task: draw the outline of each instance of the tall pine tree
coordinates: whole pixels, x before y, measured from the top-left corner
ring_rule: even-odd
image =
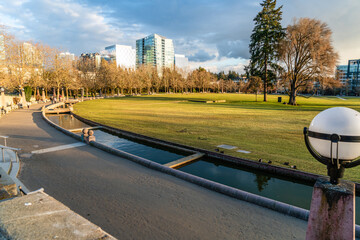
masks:
[[[285,33],[280,22],[282,19],[282,6],[276,8],[276,0],[265,0],[261,3],[262,11],[258,13],[254,19],[255,25],[251,37],[251,41],[249,46],[250,50],[250,63],[248,69],[250,75],[259,77],[263,80],[264,96],[264,101],[267,101],[267,92],[268,86],[276,77],[276,72],[278,55],[279,43],[284,37]]]

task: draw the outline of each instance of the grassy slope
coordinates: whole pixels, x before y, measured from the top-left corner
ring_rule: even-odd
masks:
[[[277,96],[269,95],[269,102],[261,102],[261,96],[258,97],[259,102],[255,102],[255,95],[233,94],[192,94],[188,95],[176,94],[169,95],[161,95],[125,98],[105,99],[80,103],[75,105],[75,112],[86,118],[126,130],[162,139],[212,150],[219,144],[227,144],[237,146],[243,150],[251,151],[251,154],[238,153],[234,150],[225,150],[226,154],[254,160],[261,158],[266,161],[271,160],[274,164],[281,165],[285,162],[290,162],[290,165],[296,165],[300,170],[326,175],[326,168],[311,157],[305,146],[302,132],[304,127],[308,127],[313,117],[322,110],[336,106],[346,106],[360,111],[360,99],[350,98],[346,101],[333,97],[314,97],[307,99],[298,97],[298,106],[290,106],[277,103]],[[348,169],[345,174],[346,178],[360,182],[360,167],[353,169]],[[198,102],[187,102],[188,99],[197,100],[214,100],[225,99],[227,103],[219,103],[209,104]],[[288,99],[283,96],[283,101]]]

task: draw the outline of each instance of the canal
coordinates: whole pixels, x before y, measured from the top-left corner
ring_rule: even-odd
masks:
[[[296,181],[271,174],[261,171],[257,171],[240,167],[237,165],[226,162],[208,158],[201,158],[199,160],[178,169],[178,170],[229,186],[248,192],[309,210],[311,201],[313,187],[302,182]],[[99,129],[93,130],[96,141],[103,144],[161,164],[165,164],[187,156],[189,154],[175,150],[169,149],[161,146],[133,140],[125,137],[112,134],[104,129]],[[68,114],[63,114],[53,115],[47,114],[49,120],[68,130],[92,127]],[[360,207],[356,209],[356,224],[360,224],[359,218],[360,214]],[[355,200],[358,207],[360,203],[360,198],[358,195]],[[77,134],[81,134],[79,131]]]

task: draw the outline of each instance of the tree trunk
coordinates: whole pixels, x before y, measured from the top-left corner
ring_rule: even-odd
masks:
[[[268,58],[267,60],[267,55],[265,55],[265,71],[264,86],[264,102],[268,101],[267,100],[267,62]]]
[[[292,84],[291,87],[290,91],[289,102],[288,104],[292,105],[296,105],[296,90],[294,84]]]

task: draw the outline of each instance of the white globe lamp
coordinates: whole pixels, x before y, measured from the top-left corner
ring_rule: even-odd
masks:
[[[326,165],[327,165],[331,183],[336,184],[338,183],[338,178],[343,177],[344,168],[353,167],[360,164],[360,160],[353,161],[360,156],[360,113],[352,109],[344,107],[333,107],[325,110],[319,113],[312,121],[309,128],[304,128],[305,143],[309,151],[317,160]]]

